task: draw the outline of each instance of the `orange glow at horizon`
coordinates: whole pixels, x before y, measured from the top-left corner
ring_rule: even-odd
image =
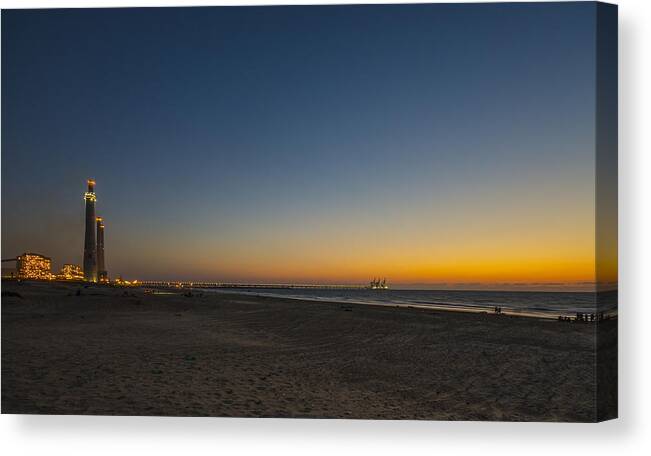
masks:
[[[185,249],[193,252],[193,262],[176,263],[188,274],[187,278],[218,279],[222,281],[261,283],[366,283],[374,277],[386,277],[392,286],[403,284],[452,283],[582,283],[595,281],[595,237],[591,221],[571,219],[565,223],[549,223],[542,226],[536,218],[516,226],[510,221],[497,223],[485,221],[479,226],[468,223],[443,225],[435,226],[421,219],[411,225],[403,223],[398,226],[387,224],[372,233],[363,228],[340,230],[337,220],[304,221],[296,225],[268,226],[264,229],[251,225],[237,234],[250,242],[232,243],[215,238],[208,240],[197,239],[192,242],[169,239],[169,243],[183,243]],[[617,281],[617,264],[615,257],[602,262],[599,280]],[[170,252],[162,252],[153,246],[148,255],[158,257],[162,266],[174,260]],[[590,218],[589,209],[576,218]],[[226,234],[224,239],[233,240],[233,236]]]
[[[131,256],[113,257],[115,261],[129,263],[135,272],[120,270],[125,274],[145,279],[212,281],[240,283],[280,283],[365,284],[375,277],[386,278],[391,287],[413,284],[461,283],[484,284],[582,284],[617,280],[616,246],[600,249],[597,275],[594,188],[581,179],[554,180],[548,177],[533,185],[534,177],[527,176],[497,185],[480,192],[471,187],[472,181],[460,183],[454,197],[434,194],[411,183],[406,199],[393,194],[394,188],[372,195],[350,195],[322,203],[316,208],[310,205],[285,208],[280,206],[248,211],[243,207],[230,212],[192,214],[196,223],[182,227],[161,225],[155,237],[144,222],[136,236],[134,224],[128,227],[129,236],[116,236],[130,241],[115,250],[120,252],[141,251],[141,262]],[[136,271],[148,270],[149,277],[140,277]]]

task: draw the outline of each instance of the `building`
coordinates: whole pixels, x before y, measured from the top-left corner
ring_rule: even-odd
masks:
[[[33,253],[25,253],[16,258],[18,278],[23,279],[31,279],[50,280],[54,279],[54,276],[51,272],[51,259],[42,255]]]
[[[14,268],[10,267],[2,267],[2,278],[5,279],[12,279],[17,278],[17,271],[15,267]]]
[[[71,264],[64,264],[57,278],[61,280],[76,280],[74,281],[84,280],[84,274],[82,269],[79,265]]]
[[[85,224],[85,236],[83,262],[84,278],[86,281],[97,282],[97,255],[96,232],[96,222],[95,207],[96,203],[95,186],[95,182],[92,178],[87,180],[87,191],[84,196],[86,213]]]
[[[101,282],[108,282],[108,276],[107,272],[105,268],[104,255],[104,225],[102,217],[96,217],[97,225],[96,233],[97,241],[97,259],[98,281]]]
[[[12,258],[10,259],[2,259],[2,278],[8,278],[12,279],[17,278],[17,267],[16,263],[18,258]],[[13,266],[6,265],[9,263],[13,263]]]

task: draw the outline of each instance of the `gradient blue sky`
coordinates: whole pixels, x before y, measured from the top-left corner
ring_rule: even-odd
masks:
[[[594,264],[595,3],[576,3],[63,10],[2,11],[2,257],[33,251],[52,256],[57,267],[66,262],[81,263],[83,244],[83,192],[87,176],[97,180],[98,214],[106,217],[106,263],[111,276],[239,281],[361,281],[380,274],[398,282],[572,280],[591,280],[586,271]]]

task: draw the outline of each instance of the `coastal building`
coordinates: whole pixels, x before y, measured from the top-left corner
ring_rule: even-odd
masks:
[[[97,241],[97,259],[98,281],[101,282],[108,282],[108,276],[107,272],[105,268],[104,255],[104,225],[102,217],[96,217],[97,225],[96,233]]]
[[[2,278],[8,278],[12,279],[17,278],[17,268],[16,264],[17,258],[13,258],[9,259],[2,259]],[[8,265],[8,263],[13,263],[13,265]]]
[[[86,217],[85,222],[85,236],[83,262],[84,279],[87,281],[96,282],[98,277],[97,262],[96,227],[96,222],[95,207],[96,203],[95,182],[92,178],[87,180],[87,191],[84,196],[85,202]]]
[[[51,280],[55,278],[51,271],[51,259],[42,255],[34,253],[25,253],[16,258],[18,279],[30,279]]]
[[[64,264],[57,278],[61,280],[84,280],[84,274],[82,269],[79,265],[71,264]]]

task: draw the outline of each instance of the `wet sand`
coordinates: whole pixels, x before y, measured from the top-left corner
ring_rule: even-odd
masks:
[[[287,299],[212,293],[189,297],[178,294],[147,294],[141,289],[123,289],[62,284],[2,282],[2,413],[275,417],[390,419],[567,421],[596,421],[597,415],[595,397],[598,392],[612,406],[616,397],[597,388],[596,379],[613,382],[615,373],[595,369],[596,330],[599,326],[600,360],[611,362],[616,356],[616,319],[595,324],[570,323],[517,317],[291,300]],[[6,295],[15,291],[20,297]]]

